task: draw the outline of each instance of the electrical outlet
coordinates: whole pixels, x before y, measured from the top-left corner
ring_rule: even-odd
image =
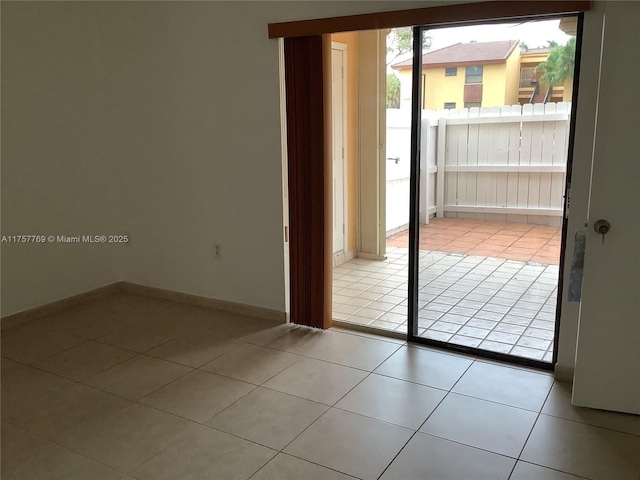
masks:
[[[220,243],[214,243],[214,258],[216,259],[220,259],[222,256],[222,244]]]

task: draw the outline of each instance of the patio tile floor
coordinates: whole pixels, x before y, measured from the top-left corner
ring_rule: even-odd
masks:
[[[561,228],[555,227],[505,222],[491,222],[479,220],[448,218],[435,218],[429,224],[420,226],[419,243],[420,250],[427,250],[481,256],[487,256],[505,259],[546,264],[558,264],[559,257]],[[406,230],[387,238],[387,245],[397,247],[408,248],[408,231]]]
[[[419,258],[419,336],[529,358],[551,362],[552,358],[558,273],[558,265],[457,252],[421,250]],[[387,246],[387,260],[381,261],[358,258],[334,268],[333,316],[335,320],[404,333],[407,328],[408,248]]]

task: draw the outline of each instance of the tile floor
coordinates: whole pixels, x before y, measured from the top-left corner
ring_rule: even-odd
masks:
[[[2,476],[3,480],[198,479],[474,479],[540,480],[545,479],[637,480],[640,474],[640,417],[571,407],[569,384],[555,381],[550,374],[409,345],[402,341],[336,329],[324,331],[290,325],[278,325],[254,319],[136,296],[116,295],[23,325],[2,331]]]
[[[544,264],[558,264],[561,238],[561,228],[539,225],[452,218],[433,218],[428,225],[420,225],[419,248],[423,250],[491,257]],[[387,244],[395,247],[408,248],[408,231],[406,230],[388,238]]]
[[[548,362],[552,361],[558,274],[558,266],[487,257],[420,250],[419,260],[419,289],[418,336]],[[334,268],[333,317],[338,321],[407,333],[407,304],[408,248],[388,247],[386,260],[380,261],[358,258]]]

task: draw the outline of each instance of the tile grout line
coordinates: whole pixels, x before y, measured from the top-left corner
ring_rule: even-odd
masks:
[[[468,295],[472,294],[473,290],[478,286],[474,286],[472,290],[469,292],[456,303],[456,306],[462,301],[464,301]],[[471,317],[456,331],[457,332],[452,334],[452,337],[456,335],[459,330],[464,326],[466,326],[468,322],[472,320],[473,317]],[[492,269],[491,273],[485,278],[488,278],[490,274],[495,273],[496,270],[506,262],[502,262],[501,264]],[[457,282],[455,282],[449,287],[448,287],[440,294],[436,296],[434,300],[436,299],[445,291],[449,290],[450,287],[457,284]],[[449,271],[449,269],[447,269],[447,270],[439,275],[433,280],[430,283],[436,280],[443,275]],[[436,320],[432,325],[428,327],[427,328],[424,333],[425,333],[431,329],[436,322],[441,320]],[[472,267],[471,271],[473,271],[477,266],[483,264],[484,260],[483,260],[473,267]],[[428,308],[429,304],[433,302],[434,301],[429,301],[431,302],[427,302],[423,308],[424,309]],[[463,275],[459,278],[461,279],[465,279],[463,278],[470,272],[468,272]],[[448,311],[449,312],[454,308],[456,307],[451,307]],[[484,302],[485,306],[487,304],[489,300],[486,302]],[[446,314],[447,312],[445,312],[440,318]],[[481,281],[478,285],[482,285]],[[485,257],[485,260],[488,258],[490,257]],[[433,330],[436,331],[438,330]]]
[[[508,310],[503,315],[503,317],[507,315],[516,305],[520,300],[521,302],[523,298],[528,292],[534,286],[536,281],[544,274],[548,266],[546,266],[531,280],[526,288],[512,303]],[[457,265],[464,261],[464,256],[461,260],[451,265],[445,270],[429,281],[425,286],[429,285],[433,282],[438,281],[439,278],[449,272],[451,268],[453,268]],[[505,286],[511,280],[515,278],[526,266],[526,264],[519,267],[520,268],[512,274],[506,282],[501,285]],[[504,260],[501,264],[493,266],[491,270],[485,278],[487,279],[493,273],[510,260]],[[464,275],[459,278],[464,278],[468,274],[473,272],[473,270],[484,263],[484,261],[476,263],[467,270]],[[518,341],[524,336],[529,337],[522,334],[516,334],[519,338],[511,345],[511,349],[515,348]],[[546,301],[533,314],[532,322],[535,317],[542,309],[546,305]],[[502,287],[490,297],[485,303],[485,305],[491,301],[502,289]],[[449,311],[451,310],[467,297],[466,296],[461,298],[460,298],[455,305],[450,305]],[[498,321],[489,331],[488,335],[492,333],[499,324],[503,323],[502,321]],[[468,322],[472,320],[477,317],[470,317],[464,324],[460,324],[461,328],[465,326],[468,326]],[[444,256],[429,265],[434,265],[440,261],[447,258],[447,256]],[[448,288],[436,295],[436,299],[448,290]],[[548,348],[543,351],[541,350],[543,356],[548,352]],[[549,340],[543,338],[537,337],[531,337],[531,338],[543,340]],[[483,285],[481,280],[474,288],[478,288],[479,285]],[[486,336],[482,339],[477,339],[481,342],[486,340]],[[527,328],[525,325],[525,330],[530,327],[531,323],[530,321]],[[429,326],[426,330],[427,332],[433,327]],[[433,300],[426,303],[427,307]],[[375,318],[372,322],[368,322],[370,326],[374,321],[375,322]],[[474,290],[472,290],[466,294],[468,295]],[[382,301],[384,298],[384,293],[382,298],[381,296]],[[486,259],[492,257],[485,257],[485,261]],[[452,335],[454,336],[458,333],[454,333]],[[348,322],[348,318],[345,320],[343,320]],[[395,330],[399,330],[397,326]],[[425,270],[430,266],[428,265]],[[549,298],[547,297],[547,303]],[[475,338],[474,336],[469,338]],[[525,348],[531,348],[530,346]],[[436,320],[434,323],[438,322]],[[403,324],[398,324],[401,326]],[[380,299],[377,301],[381,301]]]
[[[532,281],[530,285],[518,298],[509,309],[503,316],[503,317],[507,315],[509,311],[513,308],[517,302],[521,300],[521,298],[525,295],[527,291],[535,281],[535,280],[533,281]],[[509,279],[503,286],[507,284],[509,280],[511,280],[515,278],[519,271],[520,272],[525,265],[526,267],[526,263],[521,267],[520,267],[518,271],[514,272]],[[500,265],[496,266],[486,278],[490,278],[488,277],[497,270],[509,260],[504,260]],[[485,306],[501,291],[502,291],[502,287],[500,290],[491,296],[488,300],[484,302]],[[488,336],[495,328],[498,324],[502,323],[503,322],[499,321],[494,326],[487,335]],[[446,273],[448,270],[439,275],[429,283],[430,283]],[[464,324],[462,324],[462,326],[466,326],[468,322],[472,320],[472,319],[476,317],[470,317],[468,321]],[[512,345],[510,350],[513,349],[516,345],[517,341]],[[542,272],[536,276],[536,280],[542,274]],[[466,295],[458,302],[458,303],[466,298]],[[486,341],[486,336],[483,340],[482,338],[480,343],[482,343],[485,339]],[[467,294],[468,295],[472,294],[473,290]],[[478,285],[482,285],[482,280]],[[427,332],[431,327],[431,326],[427,328]],[[458,333],[455,333],[451,336],[454,336]],[[461,277],[463,279],[466,274]],[[492,257],[484,257],[487,258],[494,258]],[[430,303],[432,302],[428,302],[427,305]],[[480,262],[480,264],[482,263],[484,262]],[[477,286],[473,288],[477,288]],[[474,267],[473,266],[472,271]],[[449,311],[451,310],[450,308]],[[436,331],[438,330],[433,330]],[[521,334],[520,337],[522,336]]]
[[[540,408],[537,413],[536,418],[518,455],[517,460],[509,477],[513,474],[518,461],[520,461],[529,440],[530,439],[534,429],[537,424],[540,417],[542,411],[547,401],[556,382],[556,380],[554,379]]]
[[[76,454],[86,459],[104,466],[109,469],[122,474],[128,475],[128,473],[117,468],[111,466],[99,460],[95,459],[75,450],[43,436],[40,434],[27,429],[21,426],[14,424],[10,422],[7,422],[9,425],[46,442],[59,447],[63,449]],[[28,458],[18,465],[19,467],[32,460]]]
[[[368,372],[368,374],[359,381],[343,395],[331,405],[328,405],[329,408],[313,422],[288,443],[283,447],[282,452],[297,439],[321,418],[334,408],[342,411],[346,411],[336,407],[337,404],[350,393],[372,375],[374,370],[376,369],[385,362],[399,350],[404,346],[400,344],[397,349],[386,357],[379,365],[372,370]],[[353,411],[348,413],[354,413]]]

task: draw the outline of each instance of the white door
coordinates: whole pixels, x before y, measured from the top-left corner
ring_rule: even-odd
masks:
[[[605,10],[604,35],[594,147],[593,165],[583,283],[574,380],[573,402],[577,405],[640,414],[640,150],[638,146],[638,133],[640,129],[640,110],[639,93],[640,63],[637,49],[640,44],[640,2],[601,2]],[[594,231],[594,223],[601,218],[610,222],[611,229],[604,239]]]
[[[333,245],[334,254],[342,253],[345,249],[345,176],[344,172],[345,164],[345,124],[344,120],[346,96],[345,80],[346,46],[333,42],[332,47],[332,121],[333,151],[333,216],[334,220]]]

